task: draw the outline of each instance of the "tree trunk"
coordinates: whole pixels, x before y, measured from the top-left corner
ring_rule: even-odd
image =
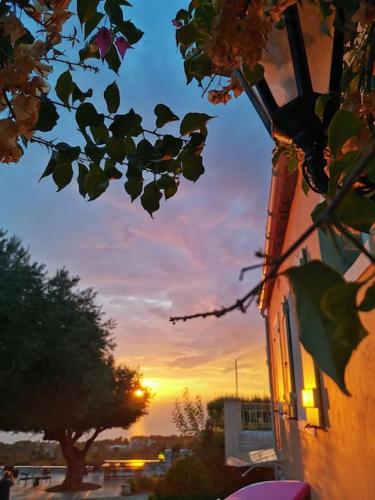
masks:
[[[67,469],[66,476],[63,482],[63,486],[65,490],[70,491],[80,491],[82,486],[85,467],[86,451],[75,448],[72,444],[64,440],[60,442],[62,452],[67,464]]]

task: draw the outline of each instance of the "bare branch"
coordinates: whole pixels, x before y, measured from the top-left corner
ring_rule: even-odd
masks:
[[[259,263],[261,264],[257,264],[242,268],[240,272],[239,279],[241,281],[242,281],[245,274],[246,273],[253,270],[258,269],[263,267],[263,263]]]
[[[98,73],[99,72],[99,68],[95,66],[81,62],[74,62],[67,60],[62,59],[55,56],[47,56],[47,55],[43,58],[41,58],[41,61],[50,62],[52,62],[51,61],[60,63],[65,64],[70,68],[68,69],[73,69],[74,67],[78,67],[84,70],[93,71],[94,73]]]

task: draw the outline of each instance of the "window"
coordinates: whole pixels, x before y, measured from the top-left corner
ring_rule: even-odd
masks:
[[[289,312],[289,305],[287,300],[285,297],[282,306],[282,333],[284,352],[284,366],[285,376],[286,398],[289,405],[289,415],[292,419],[297,417],[297,411],[295,371],[293,348],[293,342],[291,332],[291,328]]]
[[[344,274],[353,264],[359,256],[360,254],[359,250],[342,235],[336,233],[332,229],[330,233],[329,230],[325,231],[318,229],[319,241],[322,261],[324,262],[342,274]],[[359,242],[364,243],[367,235],[357,235]]]

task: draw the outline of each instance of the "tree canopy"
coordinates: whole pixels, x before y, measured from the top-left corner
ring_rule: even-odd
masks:
[[[59,441],[65,458],[70,464],[72,455],[80,456],[82,465],[86,453],[99,433],[113,427],[127,428],[147,412],[148,393],[145,389],[139,398],[136,391],[141,388],[140,371],[124,366],[115,366],[112,354],[114,344],[111,334],[113,326],[113,321],[104,321],[101,309],[96,303],[96,293],[91,289],[78,289],[79,278],[71,276],[66,269],[58,270],[54,276],[49,278],[43,266],[31,262],[30,255],[16,238],[8,238],[2,231],[0,242],[0,309],[1,319],[0,342],[0,429],[7,431],[17,431],[43,433],[45,439]],[[84,444],[77,442],[85,438]]]

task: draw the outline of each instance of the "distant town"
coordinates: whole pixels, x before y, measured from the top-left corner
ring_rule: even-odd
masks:
[[[192,439],[173,435],[167,436],[152,435],[148,436],[134,436],[129,439],[125,438],[106,439],[95,442],[87,457],[87,465],[101,465],[105,460],[128,459],[157,459],[160,453],[164,452],[166,449],[170,449],[173,455],[179,455],[180,450],[188,448],[192,443]],[[66,465],[59,444],[55,442],[36,441],[24,440],[10,444],[0,443],[0,465],[12,464],[13,465],[28,465],[53,466]]]

